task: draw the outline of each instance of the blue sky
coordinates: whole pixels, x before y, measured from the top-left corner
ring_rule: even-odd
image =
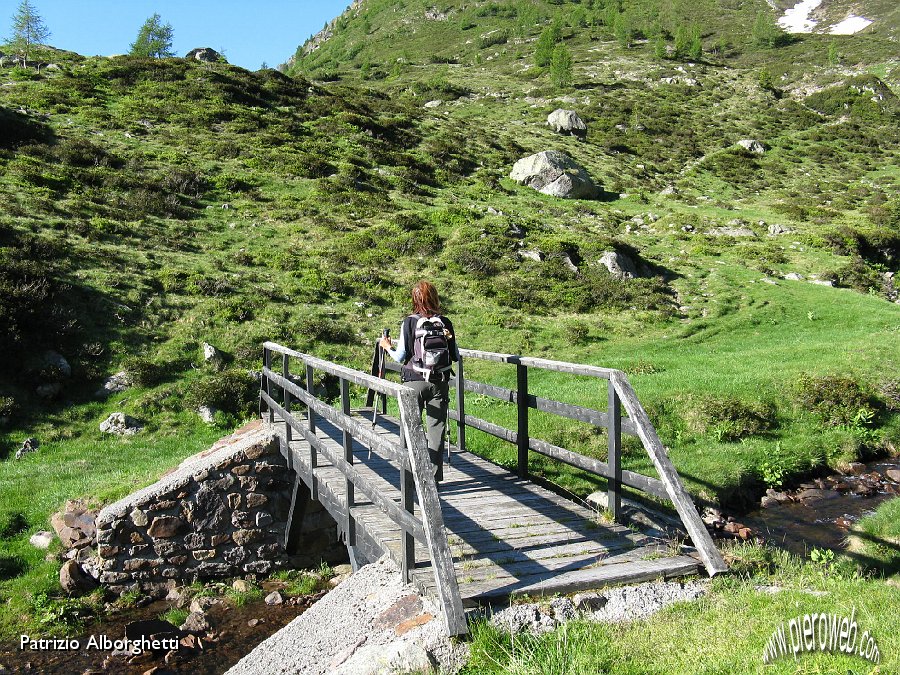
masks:
[[[49,45],[89,56],[127,53],[143,22],[155,13],[160,13],[163,23],[171,23],[174,33],[173,48],[179,57],[195,47],[209,47],[224,53],[230,63],[252,70],[258,69],[264,61],[270,68],[285,62],[308,37],[322,28],[323,24],[341,13],[349,5],[349,0],[31,0],[32,4],[51,32]],[[0,42],[10,37],[12,19],[20,0],[0,0]]]

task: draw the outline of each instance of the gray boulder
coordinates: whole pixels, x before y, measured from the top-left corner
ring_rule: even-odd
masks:
[[[749,153],[754,154],[759,154],[761,155],[765,153],[765,147],[760,141],[753,139],[742,139],[737,142],[737,145]]]
[[[105,421],[100,424],[100,431],[107,433],[126,436],[133,435],[143,429],[137,420],[121,412],[114,412]]]
[[[615,251],[607,251],[601,257],[599,262],[606,267],[612,276],[621,279],[629,279],[638,276],[636,266],[629,256]]]
[[[70,377],[72,372],[71,366],[63,356],[57,352],[52,350],[46,350],[41,357],[41,370],[51,370],[54,376],[65,378]]]
[[[130,379],[126,371],[121,371],[112,375],[105,380],[102,386],[95,394],[98,398],[104,398],[112,394],[124,391],[131,385]]]
[[[193,49],[186,54],[185,58],[205,62],[214,63],[222,61],[225,61],[224,56],[211,48],[205,47],[207,48],[197,48]]]
[[[575,110],[557,109],[550,114],[547,119],[547,124],[553,128],[556,133],[566,133],[578,136],[584,136],[587,130],[587,126]]]
[[[584,169],[566,154],[558,151],[544,151],[519,160],[515,164],[509,177],[521,184],[526,185],[544,194],[555,197],[577,199],[591,199],[599,196],[599,189]]]

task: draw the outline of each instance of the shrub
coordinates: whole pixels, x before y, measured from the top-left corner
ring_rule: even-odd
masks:
[[[192,408],[207,406],[234,415],[242,416],[250,414],[256,405],[259,384],[257,380],[244,370],[233,369],[197,378],[191,383],[187,397],[187,401]]]
[[[702,398],[691,398],[688,402],[688,408],[683,414],[686,425],[692,431],[702,434],[711,434],[718,441],[732,441],[764,432],[775,426],[776,422],[775,416],[776,410],[773,404],[763,401],[746,402],[732,396],[710,396]]]
[[[589,341],[590,331],[588,324],[582,321],[576,321],[566,325],[564,330],[566,339],[570,344],[577,345],[583,344]]]
[[[852,425],[861,417],[872,417],[876,411],[877,405],[868,392],[853,378],[846,376],[834,375],[816,376],[805,374],[798,379],[795,388],[795,401],[800,408],[814,414],[829,426]]]
[[[19,412],[19,406],[14,397],[8,396],[0,396],[0,421],[4,418],[12,418]]]
[[[488,47],[507,43],[509,38],[509,34],[507,30],[501,29],[480,36],[477,43],[479,48],[483,49]]]
[[[139,356],[134,356],[126,359],[122,366],[132,384],[136,386],[145,387],[151,387],[157,385],[163,380],[165,373],[165,369],[148,358]]]

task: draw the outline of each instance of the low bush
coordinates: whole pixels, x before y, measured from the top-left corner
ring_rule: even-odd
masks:
[[[189,385],[189,390],[186,399],[189,405],[195,409],[201,406],[206,406],[233,415],[242,416],[249,415],[256,406],[259,385],[257,380],[246,371],[237,369],[232,369],[198,378]]]
[[[836,375],[817,376],[804,374],[798,380],[795,386],[794,399],[800,408],[817,416],[828,426],[853,425],[861,416],[872,418],[877,410],[877,404],[865,388],[851,377]]]
[[[148,358],[140,356],[134,356],[126,359],[122,366],[127,375],[129,380],[133,385],[141,387],[151,387],[160,383],[163,379],[165,375],[165,368]]]
[[[687,403],[687,408],[682,414],[688,429],[696,433],[712,435],[717,441],[733,441],[767,431],[776,425],[776,408],[772,403],[764,401],[747,402],[731,396],[708,396],[701,398],[690,398]]]

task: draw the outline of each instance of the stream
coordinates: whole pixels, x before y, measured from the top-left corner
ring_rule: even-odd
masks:
[[[156,619],[173,605],[162,599],[141,608],[125,610],[108,616],[88,626],[84,632],[70,639],[79,641],[81,648],[65,650],[20,651],[19,644],[0,643],[0,674],[27,673],[70,675],[87,675],[113,673],[124,675],[187,673],[194,675],[218,675],[228,670],[260,643],[301,614],[325,592],[321,592],[279,605],[269,606],[261,599],[236,608],[224,602],[210,608],[206,613],[213,630],[192,643],[193,647],[183,645],[176,651],[177,657],[167,659],[164,652],[155,653],[148,651],[138,655],[114,653],[112,646],[108,649],[86,649],[89,638],[107,636],[113,641],[124,638],[127,623]]]
[[[819,548],[840,551],[844,549],[850,528],[861,518],[873,512],[883,501],[900,494],[900,484],[887,477],[887,471],[900,470],[900,458],[891,458],[854,466],[854,473],[832,475],[803,483],[795,489],[778,495],[784,495],[788,499],[771,499],[772,505],[754,510],[740,517],[740,521],[768,542],[797,554],[806,556],[812,548]]]

